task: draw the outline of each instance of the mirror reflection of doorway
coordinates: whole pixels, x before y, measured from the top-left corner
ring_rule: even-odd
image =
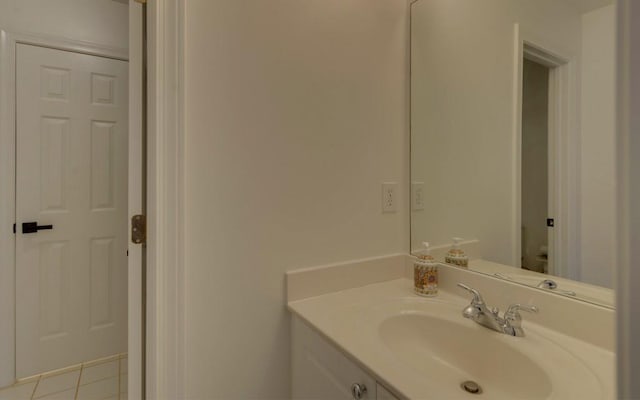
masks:
[[[548,225],[549,211],[549,152],[549,80],[550,68],[525,58],[523,64],[522,132],[521,204],[521,219],[522,223],[521,244],[521,268],[538,272],[548,273],[549,245]]]

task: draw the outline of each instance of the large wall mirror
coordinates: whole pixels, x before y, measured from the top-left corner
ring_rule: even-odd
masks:
[[[426,240],[437,250],[449,248],[453,237],[463,237],[462,246],[470,255],[469,268],[533,287],[605,305],[613,306],[613,283],[616,260],[615,183],[615,1],[611,0],[416,0],[411,5],[411,247],[415,253]]]

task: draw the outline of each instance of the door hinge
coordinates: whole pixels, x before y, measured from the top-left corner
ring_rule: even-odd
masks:
[[[131,222],[131,239],[133,243],[138,244],[142,244],[146,243],[146,217],[143,215],[133,215]]]

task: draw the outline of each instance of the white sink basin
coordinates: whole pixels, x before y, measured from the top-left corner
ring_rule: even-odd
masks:
[[[440,394],[454,398],[523,399],[531,400],[552,399],[602,399],[602,388],[596,376],[578,359],[562,348],[540,336],[537,332],[526,332],[526,337],[514,337],[490,330],[462,317],[460,310],[448,304],[431,304],[429,311],[413,309],[405,303],[400,312],[378,321],[378,332],[380,340],[397,360],[424,376],[438,382]],[[482,394],[465,393],[460,384],[470,380],[482,387]],[[571,379],[561,379],[562,371],[571,371]]]
[[[500,397],[515,399],[547,399],[553,390],[550,378],[544,370],[530,358],[510,346],[504,344],[503,340],[497,340],[497,335],[480,332],[464,325],[429,316],[411,313],[388,318],[380,325],[379,329],[382,340],[397,356],[413,367],[430,375],[445,375],[454,378],[454,385],[463,381],[472,380],[479,384],[486,396],[491,398]],[[459,387],[452,387],[456,392]]]

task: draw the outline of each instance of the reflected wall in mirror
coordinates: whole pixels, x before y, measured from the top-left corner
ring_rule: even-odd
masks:
[[[605,300],[583,296],[587,299],[604,303],[613,302],[612,286],[615,264],[615,6],[612,0],[417,0],[411,4],[411,175],[412,183],[411,244],[413,251],[419,251],[420,243],[428,241],[443,249],[448,248],[454,235],[469,239],[463,246],[470,254],[470,268],[534,286],[553,275],[556,293],[575,291],[576,282],[584,283],[577,297],[586,291],[599,292]]]

